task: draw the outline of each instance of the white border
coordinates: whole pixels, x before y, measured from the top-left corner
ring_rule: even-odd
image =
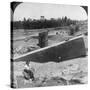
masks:
[[[9,85],[10,85],[10,7],[9,3],[14,0],[1,0],[0,3],[0,42],[1,40],[0,45],[0,90],[12,90]],[[90,0],[15,0],[15,1],[34,2],[49,3],[64,4],[81,5],[88,5],[89,7],[89,2]],[[90,83],[87,85],[82,85],[66,86],[61,86],[47,87],[33,88],[29,88],[25,89],[26,90],[31,90],[29,89],[38,90],[42,90],[42,89],[44,90],[48,89],[47,90],[51,89],[52,90],[61,90],[59,89],[63,90],[61,89],[66,90],[90,90],[89,86],[90,84]],[[18,89],[20,90],[24,90],[24,89]],[[89,18],[88,16],[88,20],[90,20]],[[90,78],[88,79],[89,81],[90,79]],[[90,30],[89,28],[88,30]]]

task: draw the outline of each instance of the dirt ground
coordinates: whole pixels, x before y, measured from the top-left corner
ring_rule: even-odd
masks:
[[[34,87],[47,86],[64,85],[83,84],[87,84],[88,80],[88,65],[87,65],[88,63],[87,58],[89,57],[84,57],[82,58],[78,58],[62,62],[57,63],[53,62],[43,63],[39,63],[31,62],[30,65],[34,70],[34,74],[35,80],[31,82],[32,81],[26,80],[24,79],[22,71],[23,71],[25,64],[25,62],[15,62],[14,65],[14,69],[15,83],[17,88],[26,87]]]

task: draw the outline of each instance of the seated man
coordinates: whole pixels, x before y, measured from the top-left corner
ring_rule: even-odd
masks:
[[[30,78],[33,82],[34,78],[34,74],[33,71],[34,71],[31,66],[30,66],[26,64],[25,67],[25,69],[23,71],[24,78],[27,80],[30,80]]]

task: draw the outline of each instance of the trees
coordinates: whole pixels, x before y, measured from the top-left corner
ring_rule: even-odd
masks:
[[[76,33],[74,32],[78,32],[80,29],[79,30],[79,25],[70,25],[70,35],[74,35]]]
[[[74,20],[72,20],[68,18],[65,16],[66,17],[58,18],[59,19],[51,18],[50,20],[46,19],[41,20],[43,19],[33,19],[33,20],[29,18],[26,20],[26,18],[23,19],[23,21],[15,21],[13,22],[14,26],[13,24],[14,29],[36,29],[49,28],[53,28],[57,27],[68,26],[72,24],[76,24],[76,21]],[[76,30],[78,30],[77,28]]]

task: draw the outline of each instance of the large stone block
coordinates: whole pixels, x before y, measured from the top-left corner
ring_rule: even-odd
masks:
[[[83,56],[87,55],[86,54],[85,46],[84,41],[82,36],[78,36],[80,37],[77,37],[67,41],[64,41],[55,45],[46,47],[38,50],[34,51],[31,52],[26,54],[14,59],[14,61],[25,61],[30,62],[28,61],[41,62],[41,63],[46,62],[53,61],[58,62],[66,60],[75,58]]]

